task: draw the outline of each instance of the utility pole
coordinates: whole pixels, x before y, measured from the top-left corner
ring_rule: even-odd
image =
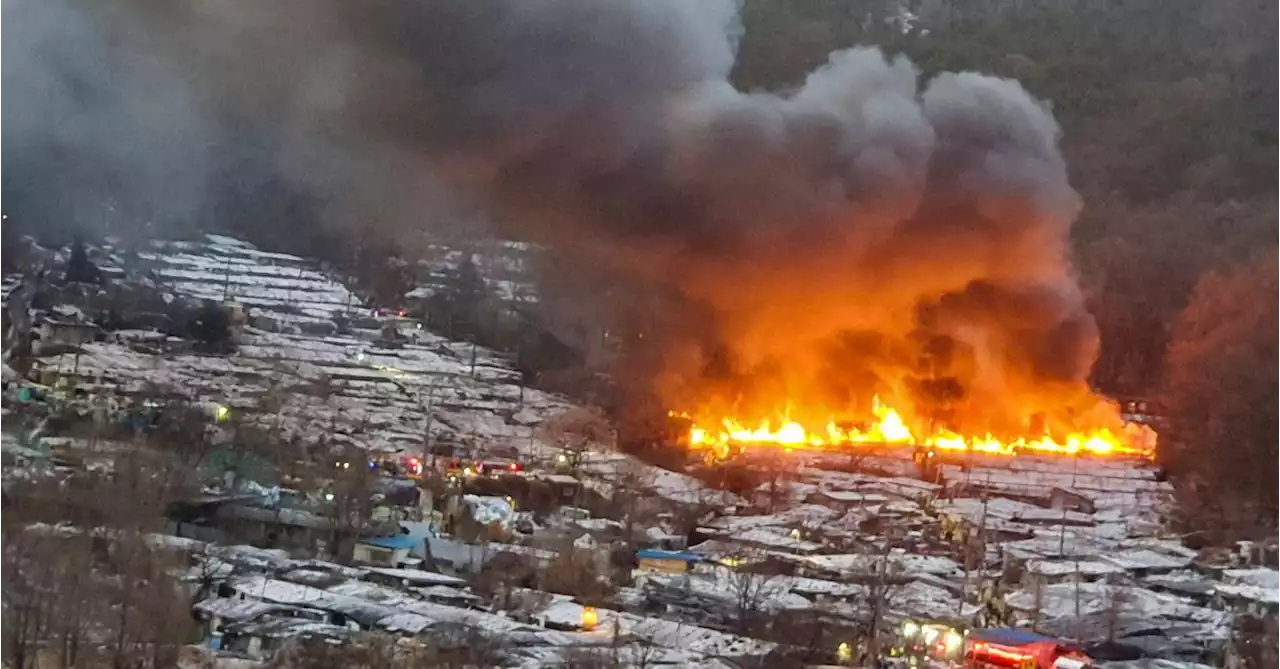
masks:
[[[1065,556],[1064,548],[1065,546],[1065,530],[1068,510],[1065,500],[1062,505],[1062,514],[1060,524],[1059,558]],[[1073,492],[1076,484],[1076,479],[1078,468],[1078,455],[1073,454],[1073,469],[1071,486]]]
[[[224,270],[223,302],[227,300],[229,293],[230,267],[230,255],[226,256],[225,255]]]
[[[423,452],[422,465],[423,469],[421,476],[424,483],[426,479],[426,474],[425,469],[428,462],[432,459],[430,448],[430,431],[433,421],[434,394],[437,380],[433,378],[428,390],[428,394],[427,403],[425,409],[426,413],[423,434]]]
[[[973,542],[966,531],[964,557],[964,577],[959,605],[959,610],[963,610],[963,606],[969,589],[970,571],[970,563],[973,558]],[[989,495],[985,489],[982,495],[982,510],[977,535],[978,545],[982,551],[980,564],[985,564],[985,529],[988,511]],[[987,490],[990,490],[990,472],[988,478]]]

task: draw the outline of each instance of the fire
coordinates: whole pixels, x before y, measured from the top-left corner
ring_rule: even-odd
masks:
[[[693,420],[688,436],[689,447],[726,452],[729,445],[776,445],[785,447],[828,448],[844,448],[860,445],[884,445],[921,446],[950,451],[965,451],[1001,455],[1015,455],[1021,452],[1103,456],[1152,456],[1155,444],[1155,434],[1146,426],[1126,425],[1119,431],[1101,428],[1058,435],[1045,434],[1002,439],[992,434],[964,435],[942,428],[929,431],[911,429],[898,411],[880,401],[877,396],[873,408],[874,421],[860,427],[844,425],[830,418],[823,424],[808,426],[790,418],[790,410],[785,410],[777,420],[764,419],[753,424],[729,416],[710,420],[672,411],[672,415]]]

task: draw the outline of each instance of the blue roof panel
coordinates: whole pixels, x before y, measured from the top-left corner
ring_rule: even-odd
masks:
[[[367,537],[359,539],[357,542],[394,550],[399,549],[412,548],[418,545],[422,542],[422,538],[416,538],[404,534],[400,535],[379,537]]]
[[[969,631],[969,639],[984,641],[1010,646],[1020,646],[1035,643],[1047,642],[1061,644],[1062,640],[1028,631],[1006,628],[998,628],[994,629],[982,629]]]
[[[688,552],[684,552],[668,551],[656,549],[643,549],[636,552],[637,559],[663,559],[680,560],[694,562],[699,562],[707,560],[706,556]]]

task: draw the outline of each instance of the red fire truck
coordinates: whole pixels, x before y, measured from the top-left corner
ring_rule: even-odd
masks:
[[[971,630],[966,639],[963,665],[964,669],[1085,669],[1092,666],[1092,660],[1077,647],[1061,640],[1022,630],[1008,629]]]

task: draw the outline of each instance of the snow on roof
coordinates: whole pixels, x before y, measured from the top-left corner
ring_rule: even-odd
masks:
[[[883,495],[874,493],[863,493],[852,491],[830,490],[820,490],[819,494],[838,502],[847,503],[870,504],[876,504],[887,502],[888,498]]]
[[[778,482],[765,482],[757,486],[754,490],[757,494],[777,495],[782,499],[795,503],[803,500],[818,490],[818,485],[796,481],[782,481]]]
[[[941,489],[940,485],[905,476],[879,476],[868,474],[818,469],[808,469],[801,472],[802,479],[816,484],[823,493],[828,495],[842,491],[867,492],[880,493],[908,499],[914,499],[923,495],[931,494]]]
[[[1163,588],[1177,593],[1198,594],[1211,594],[1218,582],[1200,572],[1190,569],[1150,575],[1142,578],[1141,582],[1149,587]]]
[[[297,618],[275,618],[260,622],[245,621],[224,626],[224,632],[231,634],[244,634],[263,637],[288,638],[313,635],[333,637],[345,637],[352,634],[352,630],[323,622]]]
[[[1187,547],[1177,538],[1140,537],[1126,540],[1122,545],[1126,548],[1143,548],[1153,550],[1166,555],[1193,558],[1198,557],[1199,551]]]
[[[315,587],[269,578],[263,575],[249,575],[232,581],[231,585],[241,594],[268,602],[324,609],[330,609],[340,600],[337,596]]]
[[[513,635],[524,634],[533,635],[540,643],[572,643],[572,638],[554,634],[499,615],[422,600],[410,596],[406,593],[374,584],[356,581],[350,581],[328,588],[328,594],[366,602],[400,613],[410,613],[430,620],[429,626],[444,624],[463,624],[477,629],[487,634],[501,634],[509,638]],[[398,619],[391,622],[404,624],[406,620]]]
[[[935,503],[934,508],[939,512],[962,517],[974,524],[981,523],[984,517],[989,521],[995,519],[1028,522],[1037,522],[1046,521],[1059,522],[1064,519],[1069,523],[1093,523],[1091,515],[1078,512],[1049,509],[1022,502],[999,497],[994,497],[986,500],[971,498],[958,498],[943,502]]]
[[[487,634],[512,634],[523,631],[540,631],[498,615],[420,600],[406,593],[366,582],[346,581],[325,590],[318,588],[286,582],[255,575],[234,581],[234,586],[241,594],[267,601],[341,612],[365,624],[376,624],[414,632],[441,623],[463,624],[477,629]]]
[[[458,601],[462,600],[473,601],[481,601],[480,597],[466,590],[460,588],[441,585],[434,585],[426,587],[412,588],[410,590],[428,599],[437,599]]]
[[[691,651],[713,657],[733,658],[738,657],[759,657],[767,654],[777,647],[775,643],[661,619],[635,616],[630,614],[621,614],[624,632],[664,647]]]
[[[1084,494],[1093,499],[1097,493],[1122,493],[1129,494],[1171,491],[1170,483],[1156,481],[1155,470],[1148,463],[1124,459],[1100,459],[1078,460],[1074,458],[1034,458],[1020,456],[986,466],[972,466],[966,473],[960,465],[942,465],[943,477],[957,485],[969,484],[1039,497],[1056,488]]]
[[[756,657],[766,655],[777,646],[773,643],[663,619],[646,617],[597,607],[598,631],[611,634],[616,625],[621,636],[637,638],[664,648],[681,650],[711,657]],[[567,627],[578,627],[581,623],[584,607],[572,601],[561,600],[552,603],[538,615],[544,616],[548,622]]]
[[[1215,587],[1215,592],[1229,596],[1269,604],[1275,604],[1280,603],[1280,593],[1274,588],[1268,588],[1245,584],[1220,584]]]
[[[267,603],[258,600],[233,598],[212,598],[199,601],[192,606],[194,610],[230,621],[249,621],[264,615],[273,613],[295,611],[296,607],[287,605]]]
[[[366,570],[371,573],[375,573],[406,581],[415,585],[431,585],[466,586],[467,582],[463,579],[439,573],[416,569],[401,569],[370,567]]]
[[[889,617],[894,619],[915,618],[942,620],[959,617],[961,613],[961,601],[947,589],[918,580],[897,586],[892,586],[888,590]]]
[[[760,527],[788,525],[788,520],[781,514],[773,514],[771,515],[741,516],[722,516],[709,522],[705,527],[732,532],[737,531],[744,531],[751,528]]]
[[[1121,545],[1128,535],[1129,529],[1128,524],[1116,523],[1101,523],[1090,526],[1086,525],[1061,525],[1057,524],[1029,525],[1005,521],[1010,525],[1022,526],[1035,537],[1041,537],[1053,540],[1058,540],[1065,536],[1067,543],[1076,541],[1089,543],[1107,547],[1106,550],[1114,550]]]
[[[1280,573],[1275,569],[1265,568],[1231,569],[1223,571],[1223,578],[1229,582],[1237,583],[1243,585],[1249,585],[1272,590],[1280,590]]]
[[[543,480],[562,485],[578,485],[578,479],[568,475],[560,474],[537,472],[533,474],[533,478]]]
[[[583,485],[596,490],[607,496],[611,496],[613,483],[619,476],[620,471],[634,475],[639,487],[660,498],[683,504],[698,504],[703,503],[723,507],[742,505],[746,502],[733,493],[709,487],[701,481],[689,475],[660,468],[623,453],[596,453],[580,466],[580,472],[593,480],[582,480]]]
[[[703,598],[731,606],[745,587],[757,594],[762,606],[775,611],[810,608],[813,603],[798,594],[793,594],[790,589],[791,583],[786,577],[755,574],[723,567],[707,572],[673,574],[653,573],[646,576],[646,587],[655,587]]]
[[[303,509],[281,508],[270,508],[240,504],[228,504],[219,507],[217,514],[240,519],[247,519],[270,523],[317,529],[328,529],[334,526],[334,520]]]
[[[1101,560],[1071,560],[1049,559],[1028,560],[1025,568],[1029,573],[1047,576],[1054,576],[1077,575],[1095,577],[1124,572],[1124,568],[1110,562]]]
[[[1005,543],[1003,549],[1006,555],[1013,558],[1028,558],[1058,556],[1087,558],[1101,555],[1116,548],[1115,543],[1095,536],[1088,536],[1058,532],[1039,534],[1031,538]]]
[[[883,557],[870,554],[858,553],[856,554],[810,555],[797,558],[799,562],[815,568],[834,573],[869,573],[873,565],[877,564]],[[916,554],[891,554],[887,559],[897,567],[904,575],[923,574],[948,575],[960,570],[960,565],[952,559],[942,556],[935,556]]]
[[[175,536],[166,534],[153,533],[146,535],[145,539],[147,543],[154,547],[161,547],[173,550],[200,551],[204,549],[208,544],[206,542],[195,539]]]
[[[391,632],[403,632],[411,634],[419,634],[434,623],[432,619],[417,614],[404,612],[392,614],[376,621],[376,626]]]
[[[586,607],[569,599],[555,599],[547,607],[537,614],[537,617],[545,619],[547,623],[568,628],[577,628],[581,626]],[[598,617],[601,612],[608,616],[611,622],[613,612],[606,610],[597,609]]]
[[[1040,617],[1050,619],[1076,615],[1078,598],[1080,614],[1090,614],[1108,610],[1114,607],[1136,616],[1184,620],[1217,624],[1227,620],[1229,614],[1195,605],[1185,598],[1170,594],[1157,592],[1134,586],[1117,586],[1099,582],[1054,584],[1041,587],[1040,606]],[[1030,588],[1008,594],[1006,601],[1011,608],[1020,611],[1032,611],[1037,608],[1036,595]]]
[[[844,597],[864,595],[867,590],[865,586],[854,583],[844,583],[827,580],[796,576],[778,577],[785,579],[790,591],[805,596],[813,596],[820,595],[836,597]]]
[[[792,537],[789,533],[779,532],[777,528],[767,527],[754,527],[746,530],[732,532],[728,537],[733,541],[746,544],[752,544],[789,552],[800,553],[809,553],[816,552],[824,547],[820,544]]]
[[[689,552],[708,556],[718,558],[730,557],[740,555],[745,551],[745,547],[738,543],[734,542],[717,539],[711,539],[689,547]]]
[[[1188,567],[1192,562],[1192,558],[1183,556],[1174,556],[1148,549],[1140,548],[1134,548],[1108,552],[1100,556],[1101,559],[1127,570],[1150,569],[1180,569]]]
[[[291,567],[297,562],[290,558],[287,552],[277,549],[265,549],[244,545],[234,545],[230,546],[210,545],[207,550],[210,557],[220,558],[226,561],[263,569],[282,568]]]

